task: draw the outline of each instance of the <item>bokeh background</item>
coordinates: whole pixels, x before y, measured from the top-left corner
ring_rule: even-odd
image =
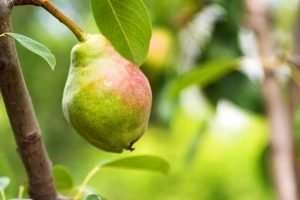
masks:
[[[110,200],[251,200],[256,199],[263,200],[274,199],[274,192],[270,175],[268,141],[268,128],[260,85],[262,73],[257,57],[257,49],[255,45],[253,33],[244,26],[245,10],[242,0],[144,0],[150,11],[153,22],[153,37],[149,56],[142,69],[151,81],[154,97],[154,102],[150,125],[145,135],[136,145],[136,151],[124,155],[146,154],[157,155],[167,159],[171,165],[171,173],[167,176],[154,173],[111,169],[103,169],[93,180],[90,185],[91,190],[95,190]],[[76,183],[80,184],[90,169],[103,160],[119,157],[120,155],[103,152],[91,146],[73,131],[63,117],[61,106],[62,94],[70,62],[69,53],[76,40],[68,30],[42,9],[27,6],[16,8],[13,13],[13,22],[14,32],[29,36],[47,45],[57,57],[57,68],[53,72],[42,59],[21,47],[17,46],[24,74],[43,133],[43,137],[54,165],[64,165],[71,173]],[[12,134],[2,101],[0,101],[0,176],[8,176],[13,181],[7,191],[10,197],[16,196],[18,186],[26,183],[26,176],[18,156]],[[283,50],[289,52],[292,46],[292,26],[295,19],[297,0],[272,0],[270,3],[274,20],[274,34]],[[94,33],[98,32],[92,16],[88,1],[74,0],[54,0],[56,5],[88,31]],[[241,65],[235,60],[242,60]]]

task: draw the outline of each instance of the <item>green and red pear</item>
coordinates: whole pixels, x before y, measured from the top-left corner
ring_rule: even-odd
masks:
[[[124,150],[132,150],[134,144],[144,133],[147,127],[151,110],[152,98],[151,89],[148,80],[140,70],[139,66],[123,58],[101,34],[96,35],[87,35],[86,40],[73,47],[71,54],[71,65],[63,96],[63,111],[67,120],[78,133],[93,145],[103,150],[111,152],[121,152]]]

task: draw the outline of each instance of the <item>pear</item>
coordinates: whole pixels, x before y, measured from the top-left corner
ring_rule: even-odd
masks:
[[[91,144],[103,150],[110,152],[116,152],[120,153],[124,150],[133,150],[133,144],[142,136],[146,129],[148,124],[151,109],[152,99],[152,92],[148,80],[140,70],[138,66],[125,59],[115,51],[110,42],[101,35],[91,35],[87,36],[86,40],[74,46],[71,53],[71,64],[67,80],[64,91],[62,103],[64,116],[76,131]]]
[[[175,45],[174,39],[172,33],[168,30],[164,28],[158,27],[154,27],[150,43],[149,51],[145,64],[149,66],[148,67],[152,69],[152,71],[161,72],[165,70],[168,68],[171,62],[173,54],[173,50],[175,46],[174,43]]]

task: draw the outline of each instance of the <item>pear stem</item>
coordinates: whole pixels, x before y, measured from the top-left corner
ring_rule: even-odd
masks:
[[[85,35],[86,35],[82,29],[72,20],[61,12],[58,8],[56,8],[54,4],[48,0],[42,0],[42,7],[45,9],[55,17],[62,23],[68,27],[74,34],[79,41],[84,41],[85,39]]]
[[[33,5],[42,7],[46,10],[52,15],[56,18],[68,28],[69,28],[69,30],[73,32],[77,39],[82,42],[86,40],[86,33],[71,19],[67,16],[61,11],[49,0],[11,0],[11,4],[12,6],[25,5]]]

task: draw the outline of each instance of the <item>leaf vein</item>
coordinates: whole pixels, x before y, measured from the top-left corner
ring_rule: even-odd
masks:
[[[135,58],[132,48],[131,48],[129,39],[125,32],[120,20],[119,19],[114,7],[111,1],[112,0],[107,0],[110,7],[114,16],[115,16],[116,21],[119,26],[122,33],[128,46],[130,53],[133,59],[135,59]]]

